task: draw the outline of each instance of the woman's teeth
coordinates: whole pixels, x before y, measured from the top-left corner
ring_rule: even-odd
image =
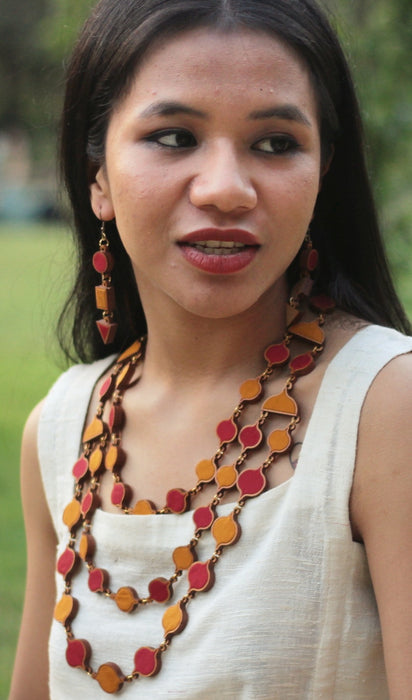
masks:
[[[214,255],[221,255],[237,253],[240,250],[246,248],[245,244],[239,242],[231,241],[200,241],[191,245],[197,249],[207,254]]]

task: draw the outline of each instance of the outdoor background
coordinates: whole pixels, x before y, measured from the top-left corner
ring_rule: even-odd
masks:
[[[93,4],[91,0],[0,0],[0,335],[1,339],[0,354],[0,700],[7,697],[20,614],[24,582],[25,560],[23,525],[19,501],[19,451],[20,435],[26,416],[64,366],[54,339],[55,318],[70,282],[74,257],[71,251],[69,230],[62,217],[63,207],[58,197],[55,157],[57,126],[63,79],[65,58],[82,21]],[[389,253],[399,290],[410,315],[412,309],[412,0],[325,0],[325,4],[334,11],[334,19],[354,71],[365,119],[370,173],[374,183]],[[33,629],[33,644],[37,633]]]

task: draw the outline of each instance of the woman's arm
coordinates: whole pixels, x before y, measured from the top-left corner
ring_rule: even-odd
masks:
[[[362,414],[359,431],[358,451],[351,507],[354,529],[365,545],[381,622],[386,667],[391,700],[410,700],[412,696],[412,355],[406,355],[395,359],[385,367],[375,380],[368,394]]]
[[[27,579],[23,614],[14,668],[9,700],[45,700],[49,697],[48,682],[48,640],[55,599],[54,575],[56,551],[56,539],[42,484],[37,454],[37,428],[41,404],[32,412],[26,424],[23,436],[21,464],[21,487],[27,546]]]

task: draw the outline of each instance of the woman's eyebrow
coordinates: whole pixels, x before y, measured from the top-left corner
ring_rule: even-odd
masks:
[[[265,109],[253,111],[248,115],[248,119],[253,120],[276,118],[289,121],[294,121],[309,127],[313,126],[308,118],[297,106],[289,104],[271,107]]]
[[[153,117],[164,116],[173,116],[177,114],[184,114],[197,117],[198,118],[207,119],[208,115],[204,112],[177,101],[170,101],[166,100],[153,103],[146,107],[138,116],[144,119]],[[309,127],[313,126],[308,118],[297,106],[290,104],[270,107],[260,110],[254,110],[246,117],[250,120],[260,120],[276,118],[288,121],[294,121]]]
[[[175,101],[160,101],[151,104],[142,111],[139,115],[140,118],[148,118],[156,116],[172,116],[178,114],[185,114],[201,118],[208,118],[206,113],[188,106],[182,103]]]

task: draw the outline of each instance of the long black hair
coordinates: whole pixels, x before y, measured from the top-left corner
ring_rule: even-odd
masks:
[[[60,342],[67,355],[86,361],[96,359],[122,348],[146,330],[146,323],[130,261],[120,239],[115,222],[108,222],[107,232],[116,266],[112,274],[116,288],[118,332],[115,343],[103,347],[95,325],[94,285],[99,282],[90,262],[99,238],[100,223],[94,215],[90,205],[89,188],[95,173],[104,161],[105,138],[112,109],[127,92],[142,57],[153,42],[192,28],[208,27],[230,32],[242,28],[265,32],[285,42],[302,58],[308,68],[319,106],[322,153],[324,163],[333,151],[333,157],[319,194],[311,227],[311,235],[321,261],[317,283],[318,290],[333,295],[339,307],[368,321],[410,332],[410,326],[393,286],[379,228],[365,161],[361,117],[350,71],[338,40],[325,14],[314,0],[101,0],[84,26],[68,67],[61,133],[61,162],[63,175],[73,211],[78,257],[77,279],[59,321]],[[290,277],[294,275],[292,263]]]

